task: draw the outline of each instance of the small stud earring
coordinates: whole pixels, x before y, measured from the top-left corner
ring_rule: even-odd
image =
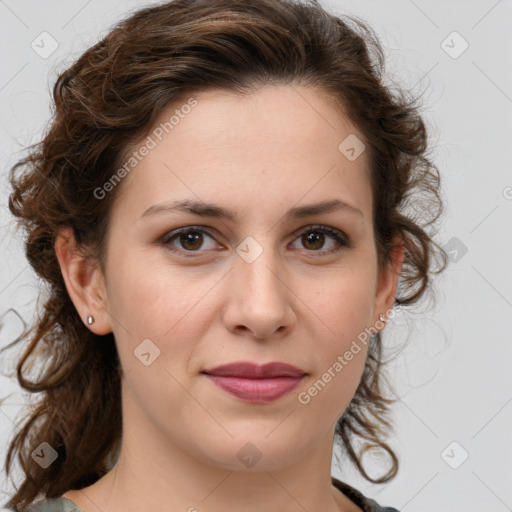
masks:
[[[87,324],[89,325],[93,324],[95,320],[93,316],[92,315],[88,315],[87,320]]]
[[[382,314],[380,314],[379,319],[381,322],[385,322],[387,321],[386,317]]]

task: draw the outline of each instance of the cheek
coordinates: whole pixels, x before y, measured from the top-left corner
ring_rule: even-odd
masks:
[[[316,349],[312,358],[316,360],[315,369],[305,386],[301,390],[297,398],[309,418],[322,418],[322,423],[332,425],[339,419],[354,396],[360,381],[365,364],[368,350],[369,336],[365,330],[367,326],[368,308],[367,298],[363,295],[359,297],[353,294],[337,296],[337,300],[333,300],[322,312],[322,318],[330,328],[328,336],[315,336]]]
[[[127,257],[111,271],[111,288],[109,292],[109,302],[112,314],[125,324],[126,329],[132,337],[153,337],[157,339],[167,338],[183,328],[182,325],[189,323],[188,319],[197,315],[197,307],[208,295],[218,278],[212,275],[201,274],[190,269],[176,267],[165,263],[150,264],[142,258]]]
[[[317,371],[299,397],[299,402],[309,408],[313,415],[330,415],[334,423],[353,397],[360,381],[368,350],[369,335],[368,331],[372,302],[372,282],[370,272],[352,270],[338,273],[337,278],[321,280],[323,287],[314,291],[306,305],[310,308],[311,322],[314,318],[319,329],[314,337],[316,348],[314,357],[316,361],[315,367]]]
[[[324,309],[326,319],[325,323],[331,327],[332,331],[328,337],[324,340],[321,352],[321,372],[328,372],[324,376],[325,381],[334,383],[334,387],[338,387],[340,390],[346,387],[352,388],[355,382],[359,380],[366,358],[369,339],[367,332],[370,309],[367,295],[361,292],[353,293],[340,293],[332,299],[328,308]]]
[[[210,287],[206,286],[199,288],[200,283],[191,284],[189,277],[179,272],[171,272],[168,268],[139,266],[127,258],[112,273],[109,293],[114,299],[109,303],[113,319],[113,329],[130,396],[151,416],[162,405],[177,408],[187,396],[179,382],[188,387],[187,372],[191,353],[202,335],[204,323],[197,320],[198,315],[206,316],[198,302]]]
[[[316,281],[316,288],[313,294],[309,293],[309,299],[304,301],[311,311],[326,328],[330,340],[329,346],[336,349],[340,349],[350,340],[354,338],[368,327],[372,311],[374,295],[374,283],[369,267],[343,269],[335,275]],[[302,296],[307,297],[305,289]]]

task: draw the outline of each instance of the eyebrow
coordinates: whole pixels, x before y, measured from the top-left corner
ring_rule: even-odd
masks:
[[[224,219],[234,221],[238,213],[211,203],[200,202],[191,200],[181,200],[173,202],[165,202],[154,205],[149,208],[141,215],[140,219],[160,213],[173,213],[179,211],[190,213],[200,216]],[[360,209],[345,202],[339,199],[334,199],[298,207],[291,208],[284,216],[286,220],[298,219],[324,213],[329,213],[340,210],[349,213],[359,215],[364,221],[364,214]]]

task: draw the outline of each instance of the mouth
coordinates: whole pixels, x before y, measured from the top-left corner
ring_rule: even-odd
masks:
[[[269,403],[290,393],[303,379],[308,374],[299,368],[285,363],[276,362],[266,364],[262,366],[249,362],[236,362],[206,370],[202,372],[216,385],[228,393],[250,403]]]

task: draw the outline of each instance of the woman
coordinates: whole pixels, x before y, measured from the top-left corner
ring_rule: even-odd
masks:
[[[383,52],[374,34],[362,21],[336,17],[312,1],[177,0],[138,11],[122,22],[60,75],[54,88],[55,117],[43,141],[12,169],[10,208],[27,234],[26,249],[29,262],[50,287],[42,316],[25,338],[31,341],[18,363],[18,380],[25,390],[44,393],[8,449],[7,471],[16,452],[26,477],[7,505],[11,510],[110,512],[164,508],[170,510],[391,511],[330,474],[333,440],[340,440],[348,458],[370,482],[384,483],[395,477],[399,461],[387,443],[389,399],[382,392],[382,332],[396,305],[412,305],[425,294],[432,274],[445,268],[447,256],[426,230],[441,214],[438,170],[426,156],[427,133],[414,101],[382,84]],[[370,478],[362,461],[364,453],[377,448],[389,454],[391,466],[383,476]],[[21,370],[29,356],[46,365],[39,381],[26,380]],[[412,202],[426,211],[422,218],[406,210]]]

